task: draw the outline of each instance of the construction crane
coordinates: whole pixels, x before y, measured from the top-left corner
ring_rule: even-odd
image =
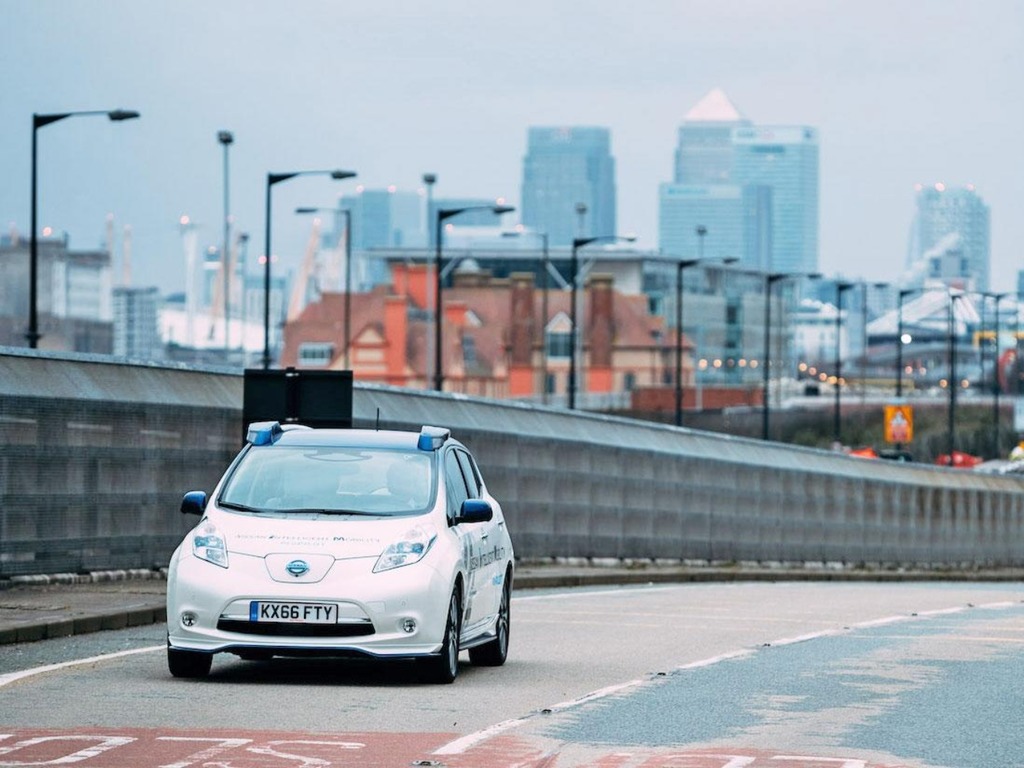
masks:
[[[286,320],[290,322],[298,318],[305,306],[308,296],[309,284],[315,268],[316,255],[320,242],[320,234],[321,220],[317,216],[313,221],[310,236],[302,263],[292,289]]]
[[[198,248],[197,235],[197,224],[186,215],[182,215],[179,219],[179,226],[183,241],[185,261],[185,300],[186,322],[186,345],[191,348],[195,348],[195,334],[194,323],[197,310],[197,300],[198,296],[197,277]]]

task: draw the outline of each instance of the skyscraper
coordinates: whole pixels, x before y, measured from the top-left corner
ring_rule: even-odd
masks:
[[[818,181],[819,177],[817,132],[812,128],[797,126],[775,126],[771,127],[739,127],[733,130],[734,159],[733,183],[766,186],[772,189],[772,249],[771,270],[776,271],[817,272],[819,256],[818,250],[819,214]]]
[[[917,283],[926,276],[948,282],[957,280],[970,282],[977,291],[988,291],[990,281],[990,212],[973,185],[952,189],[941,183],[930,186],[916,185],[917,209],[912,227],[907,259],[908,272],[905,279],[908,283]]]
[[[376,248],[421,246],[425,241],[422,217],[422,199],[417,193],[398,191],[394,186],[381,189],[371,189],[359,188],[355,194],[340,196],[339,207],[351,209],[352,235],[352,250],[359,251]]]
[[[547,232],[551,245],[569,245],[576,236],[603,236],[616,234],[616,207],[615,162],[610,152],[610,131],[605,127],[531,127],[528,132],[528,147],[524,162],[522,196],[522,223],[539,232]],[[587,209],[581,220],[577,211],[577,205],[582,203]]]
[[[708,246],[713,246],[713,235],[720,238],[717,252],[709,247],[706,256],[738,256],[745,266],[758,270],[816,272],[818,261],[818,144],[814,129],[796,126],[759,127],[743,116],[720,89],[710,91],[687,113],[679,130],[674,169],[674,185],[662,185],[660,196],[659,242],[664,253],[683,255],[693,251],[686,238],[696,223],[708,227]],[[680,243],[673,233],[683,233],[684,240]]]
[[[675,163],[674,180],[676,184],[730,184],[734,162],[734,150],[732,137],[734,128],[751,125],[750,121],[742,116],[723,91],[716,88],[709,92],[685,115],[683,124],[679,127]]]
[[[148,360],[161,359],[163,355],[163,343],[159,333],[159,290],[155,287],[140,288],[125,286],[113,288],[114,331],[113,340],[113,355],[139,360]]]
[[[704,257],[718,259],[735,256],[747,268],[764,271],[769,268],[771,257],[771,189],[767,186],[724,184],[662,184],[659,188],[659,242],[662,253],[673,257],[697,258],[696,228],[700,226],[707,228]]]

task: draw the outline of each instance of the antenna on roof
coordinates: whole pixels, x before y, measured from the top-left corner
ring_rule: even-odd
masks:
[[[377,407],[376,412],[376,431],[380,431],[380,409],[381,408]]]

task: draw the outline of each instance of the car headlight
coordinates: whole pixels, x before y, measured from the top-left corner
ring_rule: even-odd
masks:
[[[398,540],[389,545],[380,556],[373,569],[375,573],[389,570],[418,562],[427,554],[437,537],[437,530],[431,525],[421,525],[408,531]]]
[[[192,533],[192,548],[194,556],[223,568],[228,568],[228,555],[225,541],[215,526],[209,522],[204,522]]]

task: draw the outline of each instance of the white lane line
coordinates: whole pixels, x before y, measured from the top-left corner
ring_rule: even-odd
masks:
[[[87,658],[36,667],[6,674],[0,676],[0,688],[20,680],[37,675],[57,670],[123,657],[139,654],[153,652],[165,649],[167,645],[157,645],[135,649],[110,653]]]
[[[841,629],[831,629],[767,642],[764,646],[779,647],[849,633],[855,630],[875,627],[973,610],[968,605],[952,608],[923,611],[912,614],[897,615],[850,624]],[[432,753],[437,756],[462,754],[474,746],[495,736],[518,727],[535,718],[538,713],[534,712],[521,717],[503,721],[452,741],[440,747]],[[624,691],[664,677],[658,676],[648,676],[597,690],[575,699],[547,707],[539,711],[545,714],[562,711]],[[712,666],[723,662],[753,656],[757,649],[747,648],[733,651],[676,667],[676,672]],[[551,599],[563,599],[569,595],[559,594],[555,595],[538,595],[518,599],[524,601]],[[1017,606],[1012,602],[995,602],[976,606],[980,608],[1007,608]],[[617,589],[613,594],[623,594]]]
[[[586,597],[628,596],[639,591],[647,592],[666,591],[678,589],[683,585],[626,585],[617,589],[593,590],[574,592],[570,591],[553,594],[542,594],[518,595],[513,597],[513,602],[528,602],[550,600],[572,599]],[[568,589],[584,589],[578,587]]]
[[[744,649],[725,653],[710,658],[686,664],[676,667],[676,670],[682,671],[707,667],[726,661],[754,655],[755,651],[752,649]]]

